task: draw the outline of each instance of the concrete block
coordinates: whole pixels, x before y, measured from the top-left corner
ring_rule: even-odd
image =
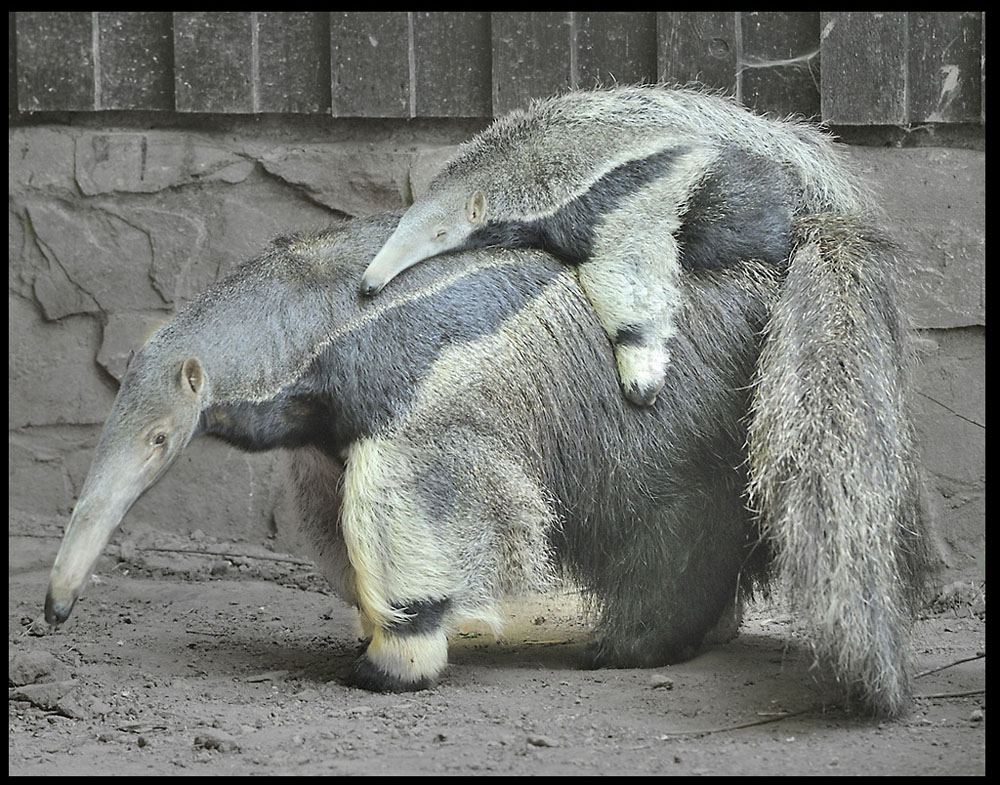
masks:
[[[90,442],[95,443],[93,428],[69,427],[29,427],[10,432],[8,442],[9,508],[29,512],[33,515],[62,519],[68,518],[73,506],[77,490],[69,469],[69,462],[73,454],[81,450],[93,451]]]
[[[263,154],[260,162],[268,172],[286,182],[304,189],[311,199],[343,214],[354,216],[365,215],[408,204],[410,200],[407,183],[407,173],[413,157],[411,153],[349,145],[310,145],[306,146],[280,146],[272,148]]]
[[[114,391],[109,382],[99,377],[95,370],[94,360],[100,340],[101,328],[95,319],[82,316],[71,316],[57,322],[45,321],[32,303],[16,296],[9,296],[9,394],[8,423],[10,429],[23,428],[30,425],[52,425],[102,422],[113,399]]]
[[[874,188],[890,229],[909,251],[913,267],[907,271],[906,293],[911,316],[919,327],[959,327],[985,324],[985,153],[970,150],[935,148],[891,149],[852,147],[849,151],[850,158]]]
[[[29,203],[27,210],[39,248],[49,263],[49,270],[40,273],[35,281],[36,293],[47,317],[57,319],[73,314],[120,308],[152,309],[169,304],[152,284],[149,271],[153,263],[154,248],[149,231],[107,210],[85,207],[63,201],[48,200]]]
[[[246,179],[254,167],[254,162],[243,157],[228,145],[204,139],[195,134],[180,132],[162,132],[140,133],[121,132],[117,133],[84,133],[75,140],[75,177],[80,189],[86,195],[121,193],[151,193],[169,188],[206,182],[238,183]]]
[[[43,189],[59,191],[69,191],[75,188],[73,175],[74,169],[75,143],[73,134],[66,129],[45,127],[36,128],[20,127],[9,129],[8,151],[9,163],[9,194],[24,189]]]
[[[915,380],[916,427],[931,510],[943,554],[949,567],[970,570],[985,547],[985,330],[981,328],[922,331],[918,346],[920,361]]]

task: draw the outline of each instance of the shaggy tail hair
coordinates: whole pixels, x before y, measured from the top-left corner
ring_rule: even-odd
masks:
[[[906,712],[910,699],[909,637],[911,621],[922,596],[928,560],[913,436],[906,396],[908,371],[907,328],[897,299],[898,249],[887,238],[851,216],[824,214],[801,218],[785,286],[770,320],[759,366],[749,426],[750,502],[760,517],[762,532],[776,554],[777,577],[802,620],[812,628],[808,637],[819,660],[828,666],[848,697],[876,716],[891,718]]]

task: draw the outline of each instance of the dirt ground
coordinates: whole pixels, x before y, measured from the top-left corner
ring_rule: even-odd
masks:
[[[574,664],[588,633],[571,592],[525,601],[510,609],[511,623],[503,642],[471,626],[453,636],[449,667],[433,690],[407,694],[376,695],[341,685],[358,645],[354,613],[329,594],[322,580],[301,560],[264,549],[210,540],[197,534],[191,538],[113,545],[68,623],[53,633],[40,619],[50,562],[59,543],[55,535],[10,538],[9,585],[9,775],[316,775],[320,774],[707,775],[985,775],[985,583],[956,581],[916,626],[917,700],[913,714],[895,723],[878,723],[827,704],[806,650],[796,644],[788,614],[773,605],[750,608],[739,638],[679,665],[651,670],[577,671]]]

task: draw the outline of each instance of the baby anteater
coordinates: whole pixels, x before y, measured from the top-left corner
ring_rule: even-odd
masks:
[[[409,210],[363,274],[360,290],[374,295],[400,272],[427,258],[450,251],[494,245],[540,248],[577,269],[579,280],[613,345],[624,394],[636,404],[652,404],[664,382],[670,341],[676,335],[682,270],[712,269],[739,261],[759,261],[780,269],[787,265],[792,245],[791,221],[797,216],[829,211],[856,215],[864,210],[863,199],[826,136],[807,124],[766,120],[728,99],[698,91],[648,86],[574,92],[541,101],[501,118],[462,147]]]

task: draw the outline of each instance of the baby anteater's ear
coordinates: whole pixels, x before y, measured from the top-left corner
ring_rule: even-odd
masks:
[[[204,376],[201,365],[198,359],[193,356],[184,361],[181,371],[180,380],[181,387],[185,392],[189,391],[195,395],[198,395],[204,382]]]
[[[470,224],[474,225],[478,225],[484,221],[487,206],[484,194],[477,189],[470,197],[466,206],[466,215]]]

